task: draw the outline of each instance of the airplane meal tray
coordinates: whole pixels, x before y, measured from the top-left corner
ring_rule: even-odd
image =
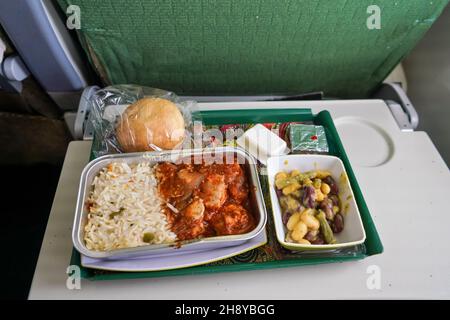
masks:
[[[82,267],[80,254],[73,248],[71,264],[80,266],[82,278],[93,280],[102,280],[143,278],[211,273],[277,268],[328,263],[363,259],[368,256],[382,253],[383,247],[375,226],[344,149],[332,119],[328,111],[323,111],[317,114],[313,114],[310,109],[270,109],[258,110],[234,109],[228,110],[198,111],[198,115],[206,126],[217,126],[231,124],[277,123],[294,122],[309,123],[324,126],[329,150],[328,154],[339,157],[343,161],[361,216],[367,238],[363,244],[353,247],[349,247],[331,251],[315,251],[293,252],[281,247],[276,238],[272,214],[267,177],[261,174],[259,176],[267,210],[268,219],[266,227],[267,243],[259,247],[236,256],[199,266],[159,271],[137,272],[127,272],[107,271]],[[96,142],[94,138],[92,152],[96,147]],[[262,165],[259,170],[265,170]]]

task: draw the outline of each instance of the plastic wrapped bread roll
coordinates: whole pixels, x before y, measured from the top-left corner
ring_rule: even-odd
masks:
[[[185,136],[185,122],[181,113],[175,104],[167,99],[157,98],[143,98],[130,105],[121,116],[116,128],[116,136],[122,151],[127,152],[149,151],[161,149],[168,150],[173,149],[182,143]]]

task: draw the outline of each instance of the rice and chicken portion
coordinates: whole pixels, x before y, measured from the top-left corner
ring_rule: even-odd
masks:
[[[171,230],[163,210],[161,200],[158,194],[157,185],[153,166],[147,162],[142,162],[135,164],[128,164],[124,162],[114,162],[103,168],[93,181],[93,187],[88,200],[89,214],[84,230],[84,240],[88,249],[98,251],[108,251],[116,249],[134,247],[152,244],[170,243],[177,240],[177,236]]]

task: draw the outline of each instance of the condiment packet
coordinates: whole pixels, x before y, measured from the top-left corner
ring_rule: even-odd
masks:
[[[281,155],[283,154],[287,154],[288,152],[286,141],[279,137],[279,135],[273,132],[265,126],[261,124],[257,124],[249,129],[241,136],[236,140],[237,145],[248,151],[251,154],[263,164],[266,165],[268,157]]]
[[[310,125],[300,124],[290,124],[289,129],[289,136],[290,148],[292,153],[309,152],[325,152],[325,153],[329,151],[325,131],[323,126]]]

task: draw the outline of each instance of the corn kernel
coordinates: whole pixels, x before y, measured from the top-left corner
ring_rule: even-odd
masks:
[[[326,177],[331,175],[332,174],[328,171],[321,170],[317,170],[316,172],[317,178],[323,179],[326,178]]]
[[[292,231],[292,232],[291,236],[293,240],[298,241],[302,239],[306,234],[308,230],[306,224],[305,224],[301,221],[297,223]]]
[[[299,213],[294,213],[288,220],[288,221],[286,225],[287,229],[291,231],[293,230],[295,226],[300,220],[301,214]]]
[[[285,172],[278,172],[275,177],[275,180],[284,179],[286,179],[288,176],[289,175]]]
[[[322,183],[321,188],[320,188],[323,194],[324,193],[326,195],[330,193],[330,186],[328,184],[324,183]]]
[[[311,244],[308,240],[304,239],[301,239],[296,242],[299,244],[308,245],[312,245]]]
[[[318,220],[313,216],[313,210],[311,209],[306,209],[301,213],[300,220],[305,223],[309,230],[317,230],[320,228],[320,224]]]
[[[319,202],[323,201],[325,197],[325,195],[319,190],[321,189],[316,189],[315,192],[316,200]]]
[[[282,189],[282,191],[284,195],[288,195],[297,190],[301,188],[301,185],[299,183],[295,182],[287,186]]]

